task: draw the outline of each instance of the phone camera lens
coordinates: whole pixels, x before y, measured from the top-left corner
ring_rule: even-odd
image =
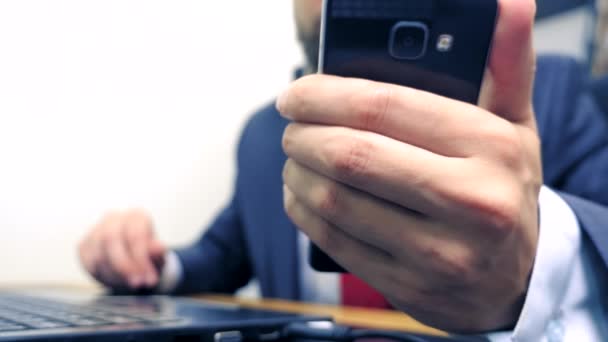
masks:
[[[412,36],[408,36],[404,38],[403,43],[404,47],[407,48],[412,48],[415,44],[415,40]]]
[[[425,55],[428,42],[428,27],[423,22],[399,22],[392,28],[389,46],[389,51],[392,56],[397,59],[420,59]]]

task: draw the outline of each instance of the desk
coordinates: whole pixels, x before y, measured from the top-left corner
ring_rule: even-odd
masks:
[[[295,302],[272,299],[248,299],[229,296],[207,295],[196,295],[188,297],[196,300],[232,304],[236,304],[248,308],[276,311],[332,317],[337,323],[355,327],[401,331],[439,336],[448,336],[444,332],[425,326],[412,318],[400,312],[374,309],[351,308]],[[55,285],[30,285],[20,286],[14,285],[8,286],[0,285],[0,289],[29,291],[46,290],[66,291],[89,294],[103,294],[103,288],[93,286]]]
[[[350,326],[365,328],[392,330],[432,335],[437,336],[448,336],[443,332],[426,326],[416,321],[412,318],[402,313],[393,311],[384,310],[340,307],[287,301],[271,299],[246,299],[227,296],[208,295],[192,296],[192,298],[221,303],[237,304],[243,307],[268,310],[333,317],[337,323]]]

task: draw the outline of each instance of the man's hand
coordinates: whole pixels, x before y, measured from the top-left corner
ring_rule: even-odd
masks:
[[[117,212],[106,215],[83,240],[79,247],[79,254],[81,262],[90,274],[103,284],[111,288],[122,289],[128,288],[134,290],[142,288],[154,288],[159,284],[160,272],[163,266],[166,250],[162,243],[157,240],[155,236],[152,222],[148,214],[140,210],[132,210],[123,213]]]
[[[338,263],[380,291],[397,308],[428,324],[449,331],[470,333],[513,327],[520,314],[534,261],[538,237],[538,197],[542,181],[540,147],[531,100],[535,63],[531,37],[536,3],[532,0],[501,0],[499,21],[489,67],[478,107],[409,88],[360,80],[317,75],[298,80],[277,102],[281,114],[294,121],[285,131],[283,145],[289,158],[284,169],[284,199],[286,211],[293,222]]]

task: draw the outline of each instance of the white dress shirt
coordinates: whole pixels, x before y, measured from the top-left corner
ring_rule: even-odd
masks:
[[[540,234],[535,263],[527,296],[521,315],[514,331],[488,335],[492,341],[536,341],[549,342],[572,341],[608,341],[608,333],[603,303],[606,293],[605,281],[607,273],[600,259],[594,252],[594,246],[584,235],[573,211],[559,195],[547,188],[543,188],[540,195]]]
[[[487,335],[492,342],[514,341],[568,342],[573,341],[608,341],[608,330],[604,299],[608,293],[606,281],[608,274],[604,265],[594,251],[594,247],[584,235],[573,211],[561,197],[545,186],[541,191],[539,200],[540,212],[540,232],[536,258],[530,284],[524,306],[514,331],[499,332]],[[317,272],[308,265],[308,238],[300,232],[299,238],[301,293],[302,300],[312,302],[331,304],[340,304],[341,294],[339,275]],[[164,293],[170,293],[179,283],[182,273],[182,267],[177,256],[171,252],[167,258],[167,262],[162,275],[159,289]]]

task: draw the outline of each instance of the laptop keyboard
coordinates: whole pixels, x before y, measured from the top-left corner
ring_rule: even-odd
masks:
[[[0,295],[0,333],[7,332],[14,332],[37,329],[56,329],[80,327],[98,327],[115,325],[138,324],[148,325],[179,320],[174,316],[169,316],[161,314],[159,309],[153,305],[142,305],[134,298],[130,304],[120,303],[120,307],[113,304],[112,299],[95,301],[90,303],[70,303],[18,295]]]

